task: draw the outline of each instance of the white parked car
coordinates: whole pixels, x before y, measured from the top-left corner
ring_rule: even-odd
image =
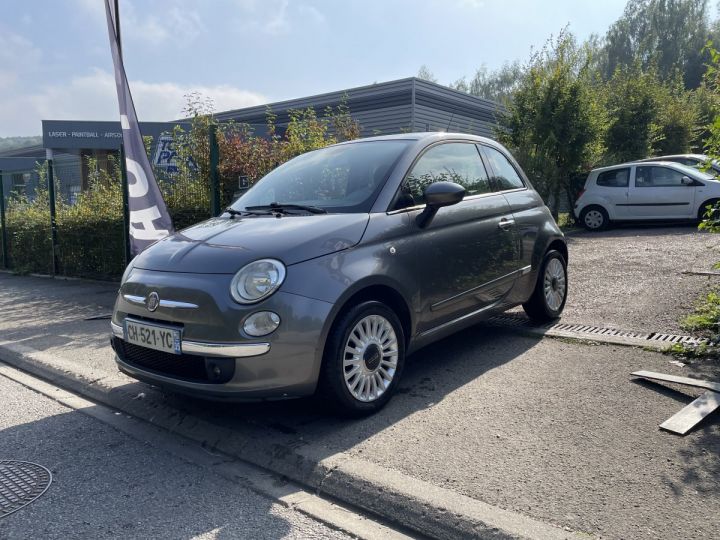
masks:
[[[703,154],[677,154],[648,158],[637,161],[640,162],[652,162],[665,161],[674,162],[689,166],[701,170],[708,166],[710,167],[706,172],[710,173],[717,177],[720,173],[720,163],[716,160],[712,160],[707,156]]]
[[[711,175],[675,162],[635,162],[596,169],[591,171],[574,207],[574,215],[587,230],[601,230],[614,221],[677,220],[700,220],[704,216],[707,206],[720,201],[720,183]]]

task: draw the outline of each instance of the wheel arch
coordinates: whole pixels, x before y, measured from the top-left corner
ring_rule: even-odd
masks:
[[[705,208],[709,205],[713,204],[715,205],[720,201],[720,197],[710,197],[698,206],[697,214],[698,220],[703,221],[705,214]]]
[[[546,248],[545,253],[547,253],[552,250],[556,250],[561,253],[567,265],[568,262],[568,254],[569,256],[567,245],[565,241],[561,239],[557,238],[557,239],[552,240]]]
[[[338,302],[339,306],[333,313],[331,317],[331,322],[328,326],[328,331],[325,339],[340,318],[352,307],[366,301],[377,301],[386,305],[394,311],[401,322],[406,346],[409,342],[413,326],[413,320],[408,303],[403,295],[397,288],[386,283],[370,282],[362,285],[354,290],[343,299]],[[324,350],[325,342],[322,346]]]
[[[415,322],[407,296],[402,293],[399,285],[388,279],[384,279],[379,276],[370,276],[365,279],[356,283],[335,301],[335,305],[326,320],[317,351],[317,372],[319,373],[325,354],[325,349],[331,332],[341,317],[353,306],[365,301],[374,300],[384,303],[396,313],[401,322],[406,350],[409,346]]]

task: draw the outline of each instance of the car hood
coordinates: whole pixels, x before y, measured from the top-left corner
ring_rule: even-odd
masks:
[[[147,270],[215,274],[232,274],[248,263],[261,258],[274,258],[280,260],[286,265],[290,265],[352,247],[361,240],[369,219],[369,215],[356,213],[282,217],[256,216],[237,218],[213,218],[177,233],[152,245],[133,260],[134,267]]]

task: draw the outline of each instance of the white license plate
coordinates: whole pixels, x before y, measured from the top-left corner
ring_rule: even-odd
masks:
[[[181,354],[181,341],[180,330],[160,325],[145,323],[126,319],[124,331],[125,333],[125,340],[130,343],[160,351],[178,355]]]

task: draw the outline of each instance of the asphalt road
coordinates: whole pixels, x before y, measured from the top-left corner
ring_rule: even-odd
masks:
[[[118,431],[82,413],[67,408],[48,398],[0,376],[0,459],[36,462],[52,471],[54,479],[48,491],[29,505],[0,520],[0,539],[122,538],[175,539],[271,538],[326,539],[348,537],[294,511],[288,509],[204,469]]]
[[[129,379],[120,390],[130,395],[144,395],[149,407],[161,403],[173,407],[182,419],[198,418],[230,430],[229,438],[240,447],[252,440],[264,440],[324,457],[348,454],[459,493],[563,527],[611,538],[705,538],[715,536],[720,523],[720,427],[717,413],[683,439],[661,431],[656,427],[697,395],[692,389],[635,383],[628,373],[640,369],[720,380],[718,364],[695,363],[682,367],[671,363],[671,357],[638,349],[533,339],[478,326],[429,347],[410,357],[399,393],[382,413],[358,422],[339,420],[315,400],[251,405],[209,403],[161,393]],[[717,278],[682,275],[683,270],[708,269],[720,257],[715,247],[720,237],[696,232],[692,227],[647,227],[619,229],[597,234],[581,233],[570,237],[570,294],[564,321],[639,330],[678,331],[678,319]],[[87,379],[117,376],[107,342],[107,321],[87,321],[83,318],[109,311],[115,289],[111,286],[0,276],[0,342],[11,341],[54,355],[59,366],[81,371]]]

